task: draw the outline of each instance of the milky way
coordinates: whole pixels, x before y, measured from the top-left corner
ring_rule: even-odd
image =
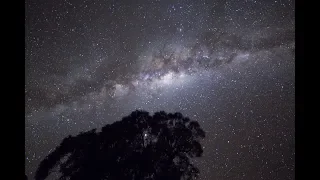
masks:
[[[199,122],[208,135],[204,141],[204,155],[193,162],[199,166],[201,179],[294,179],[294,66],[294,52],[295,48],[294,33],[294,1],[235,1],[181,1],[162,1],[158,0],[142,1],[80,1],[64,0],[35,2],[28,0],[26,10],[26,138],[26,174],[32,179],[36,168],[41,160],[60,143],[65,136],[100,127],[118,120],[137,109],[143,109],[152,113],[161,110],[172,112],[178,111]]]

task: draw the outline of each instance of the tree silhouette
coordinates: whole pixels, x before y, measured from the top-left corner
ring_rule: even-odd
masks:
[[[205,137],[205,133],[200,127],[199,123],[195,121],[190,121],[189,117],[185,117],[180,113],[167,113],[163,111],[157,112],[151,117],[147,111],[134,111],[128,116],[117,122],[103,127],[101,132],[96,132],[96,129],[81,133],[75,137],[70,136],[66,137],[57,148],[46,157],[40,164],[35,176],[36,180],[44,180],[59,163],[61,175],[60,179],[81,180],[87,179],[94,180],[111,179],[132,180],[151,179],[155,180],[166,179],[180,180],[181,179],[193,179],[198,176],[199,170],[190,162],[190,158],[202,156],[203,151],[199,140]]]

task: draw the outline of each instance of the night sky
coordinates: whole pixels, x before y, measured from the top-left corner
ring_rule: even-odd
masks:
[[[200,179],[213,180],[229,180],[233,179],[254,180],[264,179],[271,180],[293,180],[295,168],[295,119],[294,105],[295,101],[295,60],[294,56],[295,46],[294,1],[286,0],[217,0],[76,0],[26,0],[25,37],[26,46],[25,123],[25,153],[26,173],[31,180],[40,161],[60,143],[63,138],[70,134],[75,135],[82,131],[98,128],[118,120],[137,109],[143,109],[152,113],[156,111],[179,112],[199,122],[207,134],[203,144],[204,152],[203,157],[194,159],[200,170]]]

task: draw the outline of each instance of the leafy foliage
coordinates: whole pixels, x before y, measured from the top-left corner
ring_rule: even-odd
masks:
[[[147,111],[134,111],[128,116],[117,122],[103,127],[101,132],[96,132],[96,129],[81,133],[75,137],[69,136],[64,139],[59,146],[44,159],[40,164],[35,176],[37,180],[45,179],[51,172],[53,168],[59,164],[62,175],[60,179],[80,180],[89,179],[93,180],[110,179],[132,180],[151,179],[155,180],[162,179],[171,179],[175,180],[186,179],[193,179],[198,176],[199,170],[190,162],[190,158],[195,157],[200,157],[203,152],[200,140],[205,137],[205,133],[200,127],[199,123],[191,120],[180,113],[167,113],[163,111],[157,112],[151,117]],[[64,162],[60,161],[65,158]]]

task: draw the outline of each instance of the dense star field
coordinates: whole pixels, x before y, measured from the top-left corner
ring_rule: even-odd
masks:
[[[233,179],[254,180],[260,179],[277,180],[294,180],[295,147],[294,108],[295,58],[294,1],[286,0],[165,0],[66,0],[44,1],[26,0],[26,48],[25,123],[26,173],[31,180],[39,163],[50,152],[69,134],[73,135],[117,121],[137,109],[143,109],[151,113],[162,110],[169,112],[179,112],[199,122],[206,134],[203,157],[194,160],[200,170],[200,180],[214,179],[225,180]]]

